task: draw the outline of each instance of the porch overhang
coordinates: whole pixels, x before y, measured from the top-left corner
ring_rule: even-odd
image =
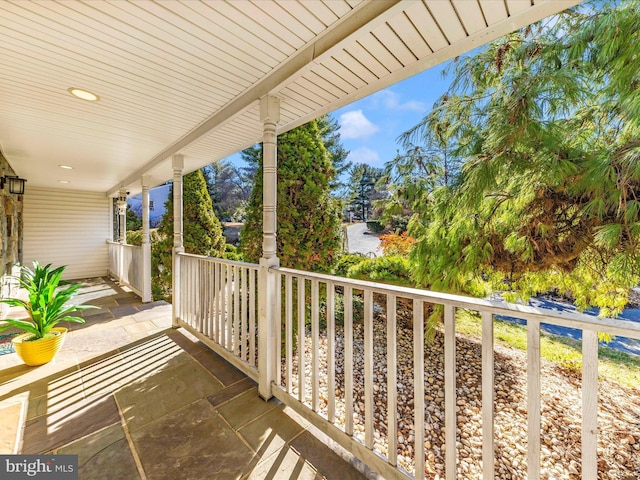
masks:
[[[132,193],[140,192],[140,177],[147,176],[151,187],[172,178],[171,156],[182,153],[187,173],[261,141],[260,98],[267,94],[279,97],[281,104],[281,133],[563,9],[575,5],[579,0],[385,0],[336,0],[253,2],[180,2],[171,0],[162,2],[1,2],[0,11],[3,39],[0,49],[0,147],[18,175],[29,180],[29,186],[94,191],[113,196],[123,187]],[[101,97],[97,102],[84,101],[69,94],[70,87],[86,89]]]

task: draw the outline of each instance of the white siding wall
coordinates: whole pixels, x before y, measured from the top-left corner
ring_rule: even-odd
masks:
[[[28,266],[34,259],[43,264],[51,263],[55,266],[66,265],[65,278],[70,279],[93,277],[106,275],[108,268],[108,253],[106,241],[110,236],[110,199],[103,193],[57,189],[31,188],[25,190],[23,215],[24,223],[24,248],[23,262]]]

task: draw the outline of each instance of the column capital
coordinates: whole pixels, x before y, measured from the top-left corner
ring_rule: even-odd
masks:
[[[184,168],[184,155],[182,154],[174,154],[172,157],[172,167],[174,171],[177,170],[183,170]]]
[[[145,187],[149,188],[150,184],[151,184],[152,178],[150,175],[145,175],[141,177],[141,185],[143,188]]]
[[[268,123],[277,124],[280,120],[280,100],[278,97],[270,95],[264,95],[260,100],[260,118],[263,123]]]

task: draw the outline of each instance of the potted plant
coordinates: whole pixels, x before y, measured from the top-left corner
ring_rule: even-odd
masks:
[[[68,282],[61,279],[62,274],[66,266],[52,268],[50,264],[42,266],[35,260],[33,271],[26,266],[22,266],[22,274],[19,280],[20,286],[28,293],[28,300],[23,300],[18,298],[0,299],[0,302],[13,306],[23,307],[28,314],[28,318],[22,319],[5,319],[0,322],[0,332],[13,326],[25,332],[12,339],[15,350],[24,363],[30,366],[42,365],[52,360],[63,343],[67,329],[55,326],[62,321],[84,323],[84,319],[70,314],[83,310],[97,308],[90,305],[74,305],[69,303],[70,299],[76,294],[81,284]]]

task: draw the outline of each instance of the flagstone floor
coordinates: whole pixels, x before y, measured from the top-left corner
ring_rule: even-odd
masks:
[[[170,330],[171,305],[161,302],[143,305],[136,296],[105,279],[93,279],[83,290],[83,301],[99,305],[100,309],[85,312],[87,324],[73,326],[56,361],[41,367],[24,367],[14,354],[0,356],[0,453],[54,453],[79,455],[79,479],[150,479],[315,479],[319,478],[356,479],[374,477],[363,465],[331,442],[276,400],[265,402],[258,395],[255,383],[205,346],[181,330]]]

